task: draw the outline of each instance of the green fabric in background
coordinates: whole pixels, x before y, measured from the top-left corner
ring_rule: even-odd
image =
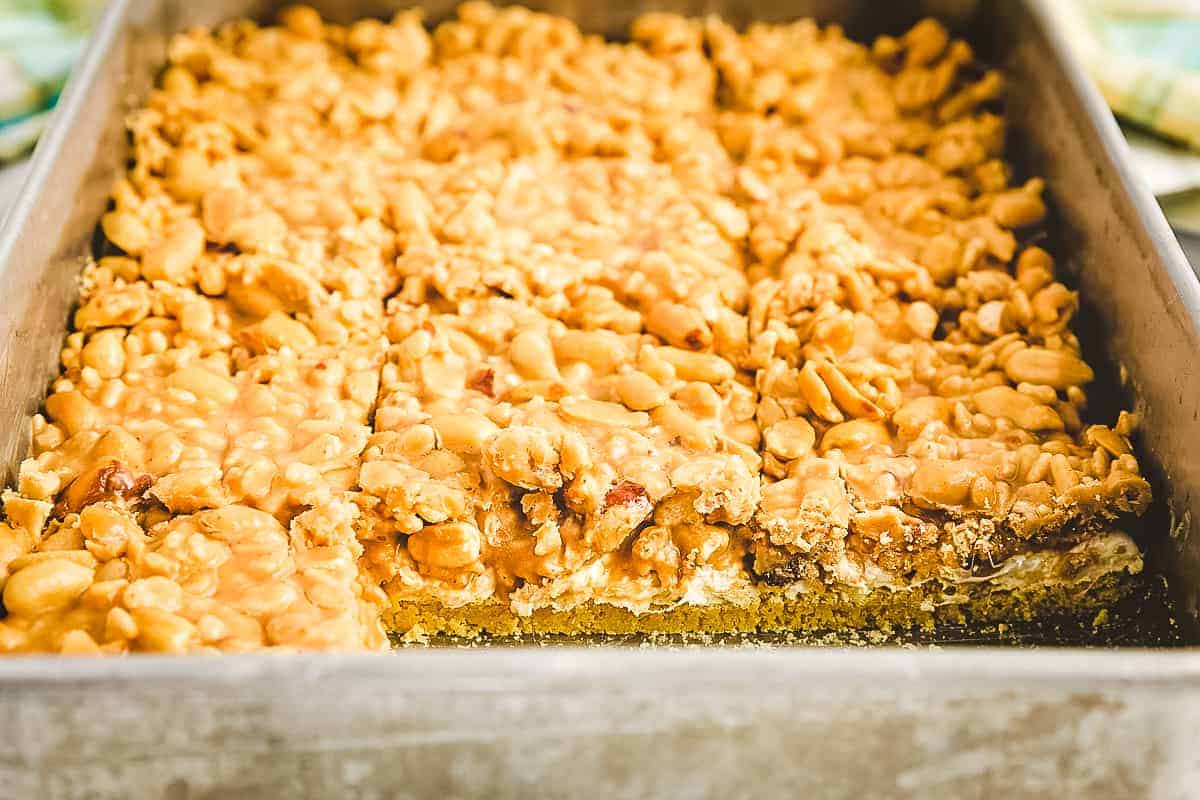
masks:
[[[1114,50],[1181,69],[1200,70],[1200,19],[1180,18],[1158,14],[1152,14],[1145,17],[1103,17],[1098,22],[1099,31],[1104,41]]]
[[[1055,17],[1077,56],[1125,127],[1135,169],[1159,199],[1169,219],[1178,230],[1200,231],[1200,0],[1052,0],[1043,6]]]
[[[83,49],[88,33],[104,4],[101,0],[60,0],[56,2],[38,2],[34,0],[0,0],[0,162],[21,155],[35,142],[73,64]]]
[[[1174,141],[1200,149],[1200,0],[1056,0],[1046,5],[1068,37],[1077,57],[1081,60],[1117,115]]]

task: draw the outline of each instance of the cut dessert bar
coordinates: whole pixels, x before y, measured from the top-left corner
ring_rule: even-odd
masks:
[[[757,452],[727,432],[754,418],[754,392],[734,379],[734,368],[721,358],[658,344],[652,335],[569,328],[509,299],[492,298],[463,305],[456,315],[430,315],[427,306],[394,305],[387,327],[396,340],[384,370],[373,438],[365,454],[359,482],[367,500],[367,558],[394,598],[437,598],[452,606],[502,595],[520,610],[599,599],[640,610],[679,600],[714,580],[747,597],[753,595],[732,531],[751,522],[760,497]]]
[[[17,490],[4,494],[7,541],[34,547],[30,554],[9,550],[0,647],[17,650],[60,649],[67,652],[120,652],[133,648],[179,652],[200,648],[247,650],[270,644],[306,647],[354,647],[383,640],[378,624],[378,589],[362,584],[356,564],[361,548],[352,530],[357,508],[336,496],[355,486],[382,359],[381,325],[349,301],[303,322],[276,311],[250,322],[220,300],[160,281],[152,285],[136,280],[89,288],[62,357],[64,372],[46,403],[47,417],[35,424],[34,455],[21,466]]]
[[[1094,379],[1071,325],[1079,303],[1037,241],[1046,213],[1041,179],[1016,181],[1004,157],[1003,79],[932,19],[866,47],[809,20],[736,30],[719,20],[650,13],[635,21],[628,44],[585,35],[564,18],[473,2],[429,32],[415,11],[340,27],[293,6],[271,27],[244,21],[176,36],[160,86],[131,122],[134,159],[100,225],[115,252],[88,266],[61,366],[0,525],[1,652],[241,651],[266,647],[378,649],[393,635],[765,631],[1003,621],[1112,603],[1143,565],[1136,544],[1119,529],[1151,500],[1129,440],[1137,419],[1090,420],[1085,387]]]

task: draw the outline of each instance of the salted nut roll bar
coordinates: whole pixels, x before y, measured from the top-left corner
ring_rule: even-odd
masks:
[[[176,36],[158,88],[129,123],[134,158],[101,222],[110,253],[85,267],[71,334],[0,525],[1,650],[103,653],[385,648],[388,635],[795,630],[1013,619],[1110,604],[1142,567],[1137,545],[1117,529],[1151,500],[1128,439],[1137,420],[1089,418],[1087,388],[1093,377],[1072,327],[1078,296],[1058,280],[1053,256],[1036,244],[1046,212],[1041,179],[1016,180],[1004,158],[1003,79],[932,19],[866,46],[808,20],[736,30],[720,20],[649,14],[633,23],[629,44],[584,35],[565,18],[471,2],[430,32],[416,11],[339,27],[303,7],[287,8],[270,27],[242,21]]]

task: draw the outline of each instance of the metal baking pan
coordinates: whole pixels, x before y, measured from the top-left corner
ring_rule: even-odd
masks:
[[[927,13],[946,20],[1013,78],[1007,106],[1020,168],[1047,177],[1056,217],[1054,251],[1084,295],[1088,358],[1115,364],[1123,393],[1145,416],[1141,448],[1159,498],[1159,513],[1145,521],[1140,537],[1174,592],[1179,648],[818,648],[783,645],[688,647],[522,647],[408,650],[389,656],[132,657],[118,660],[10,659],[0,661],[0,798],[137,798],[362,797],[781,796],[923,798],[1194,797],[1200,784],[1200,651],[1188,646],[1200,599],[1200,460],[1190,452],[1200,441],[1200,288],[1155,203],[1130,172],[1122,139],[1101,99],[1070,60],[1041,0],[931,0],[882,4],[864,0],[641,0],[619,3],[550,0],[534,6],[575,17],[586,30],[620,35],[635,15],[651,8],[724,15],[736,23],[811,15],[845,25],[856,37],[896,31]],[[128,152],[122,119],[144,99],[173,32],[238,16],[268,17],[272,3],[252,0],[114,0],[35,155],[28,182],[0,235],[0,457],[11,476],[28,446],[28,422],[51,379],[97,219]],[[366,0],[315,4],[337,20],[391,12],[396,4]],[[450,13],[450,2],[426,3],[431,21]],[[1137,645],[1157,640],[1136,635],[1107,644]]]

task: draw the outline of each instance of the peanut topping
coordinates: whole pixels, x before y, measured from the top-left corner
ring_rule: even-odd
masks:
[[[33,426],[33,451],[5,499],[0,535],[0,649],[70,653],[380,647],[383,602],[502,602],[519,614],[598,601],[642,613],[690,602],[748,602],[754,585],[855,587],[868,580],[919,581],[1037,548],[1068,548],[1150,502],[1129,438],[1137,421],[1127,413],[1109,424],[1087,418],[1087,386],[1094,378],[1071,327],[1079,298],[1057,278],[1053,256],[1030,242],[1047,213],[1040,178],[1015,185],[1003,156],[1004,120],[992,110],[1005,82],[932,19],[866,47],[807,20],[738,31],[721,21],[651,13],[634,22],[630,44],[586,36],[564,18],[473,2],[429,33],[416,10],[339,27],[301,6],[283,10],[275,27],[242,22],[174,37],[161,85],[131,122],[134,159],[100,225],[116,253],[89,265],[58,378]]]
[[[645,488],[637,484],[629,482],[622,482],[610,490],[605,496],[605,506],[632,504],[644,501],[648,497]]]

